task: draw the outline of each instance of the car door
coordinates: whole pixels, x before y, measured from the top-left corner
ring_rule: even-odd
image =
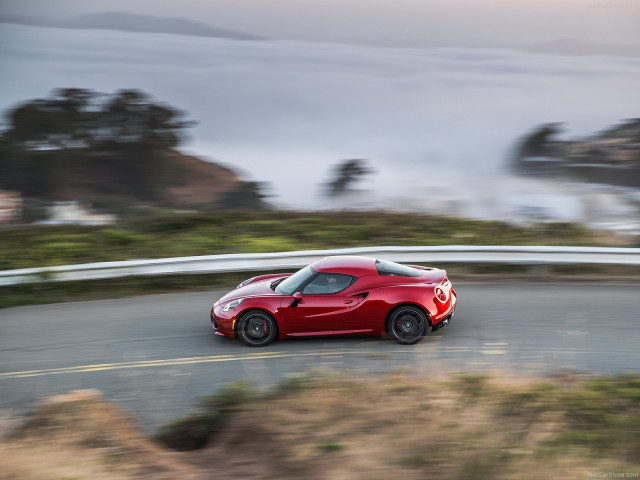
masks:
[[[352,296],[354,292],[350,285],[356,278],[349,275],[325,273],[320,273],[301,288],[302,299],[295,302],[293,296],[284,297],[281,307],[281,314],[284,320],[285,331],[289,336],[310,335],[326,335],[342,333],[349,329],[348,318],[352,307],[357,303],[357,299]]]

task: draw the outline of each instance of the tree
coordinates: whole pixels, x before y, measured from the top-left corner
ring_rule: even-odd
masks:
[[[149,149],[164,149],[176,147],[181,141],[180,132],[193,124],[184,120],[184,112],[169,106],[157,103],[146,93],[136,90],[121,90],[111,95],[101,94],[94,91],[82,89],[55,89],[50,98],[33,100],[22,104],[8,112],[6,116],[8,127],[1,135],[2,142],[9,148],[20,150],[51,150],[111,147],[115,145],[135,145]]]
[[[9,127],[2,134],[3,143],[12,149],[25,151],[46,150],[58,150],[68,148],[88,148],[90,138],[99,114],[96,104],[99,97],[97,93],[89,90],[75,89],[60,89],[54,91],[50,99],[38,99],[22,104],[10,111],[6,116]]]
[[[538,126],[534,130],[523,137],[517,145],[510,163],[510,167],[514,172],[522,174],[535,173],[548,173],[551,167],[548,163],[544,165],[544,170],[540,170],[542,166],[536,157],[556,157],[560,155],[558,146],[559,144],[555,137],[561,133],[561,123],[549,123]],[[532,162],[531,159],[537,160]]]
[[[561,133],[560,123],[550,123],[539,126],[529,134],[524,137],[520,144],[518,154],[519,158],[528,157],[545,156],[552,155],[552,147],[555,140],[553,137],[555,137]]]
[[[151,96],[137,90],[121,90],[109,98],[103,106],[98,127],[94,136],[94,142],[98,145],[118,144],[123,145],[137,145],[149,149],[166,149],[176,147],[180,142],[179,132],[193,123],[182,120],[184,113],[169,106],[153,103]]]
[[[233,189],[224,193],[221,199],[217,204],[217,208],[224,210],[267,210],[271,206],[264,200],[269,196],[263,193],[267,185],[263,182],[242,181],[238,183]]]
[[[354,184],[361,180],[365,176],[373,173],[376,171],[367,165],[367,160],[361,159],[351,159],[342,161],[333,167],[330,180],[326,183],[326,196],[334,196],[343,194]]]
[[[19,190],[28,196],[54,198],[71,189],[100,188],[103,193],[116,193],[146,199],[159,197],[161,186],[172,173],[163,171],[164,153],[180,144],[182,131],[193,123],[185,120],[185,113],[168,105],[156,102],[151,96],[138,90],[121,90],[111,94],[104,94],[90,90],[71,88],[54,90],[50,97],[26,102],[10,110],[5,117],[5,128],[0,133],[0,188]]]

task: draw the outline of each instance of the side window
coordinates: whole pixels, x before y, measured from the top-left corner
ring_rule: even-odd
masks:
[[[355,277],[349,275],[339,274],[331,274],[321,273],[316,277],[303,289],[302,294],[317,295],[337,293],[345,289],[354,281]]]

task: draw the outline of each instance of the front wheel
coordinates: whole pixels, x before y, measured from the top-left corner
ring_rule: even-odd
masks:
[[[416,307],[407,305],[400,307],[394,311],[389,318],[388,323],[388,331],[399,343],[408,345],[417,343],[427,334],[428,322],[426,315],[421,310]]]
[[[251,310],[241,315],[238,321],[237,330],[237,336],[247,345],[253,347],[258,347],[265,346],[272,342],[277,337],[277,325],[274,318],[266,312],[258,310]]]

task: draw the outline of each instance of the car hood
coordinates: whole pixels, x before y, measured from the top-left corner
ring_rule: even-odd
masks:
[[[273,277],[265,280],[254,282],[231,291],[222,297],[218,302],[223,303],[240,298],[254,297],[259,296],[276,296],[280,295],[270,288],[271,283],[278,279],[278,277]],[[288,276],[287,274],[282,277]]]

